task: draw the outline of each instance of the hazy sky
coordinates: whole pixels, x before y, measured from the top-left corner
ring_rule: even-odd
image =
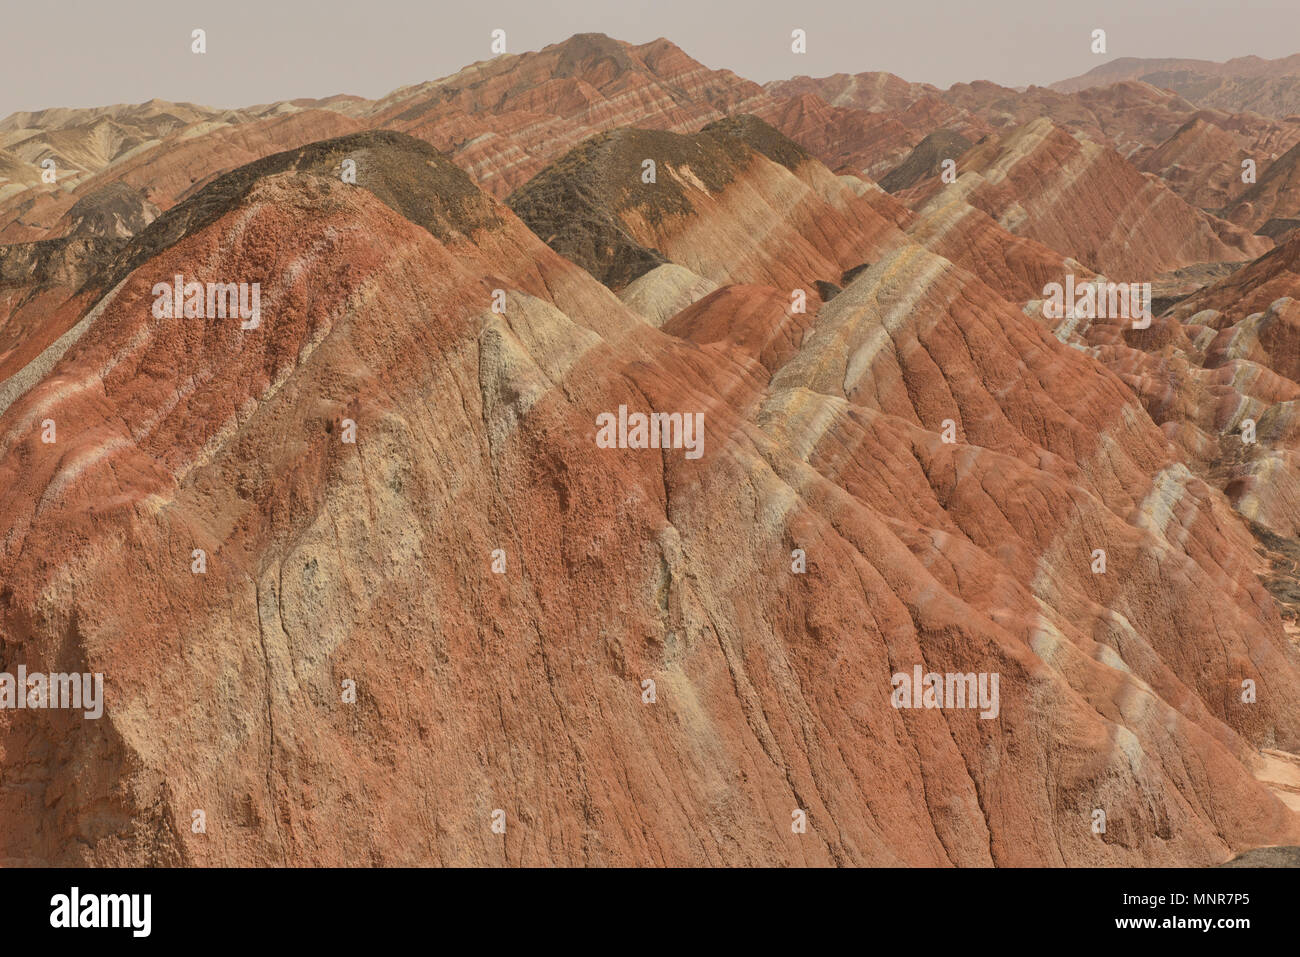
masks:
[[[1049,82],[1076,75],[1114,57],[1193,57],[1219,60],[1250,54],[1271,58],[1300,52],[1300,0],[889,0],[481,0],[453,3],[420,0],[107,0],[6,0],[0,12],[0,114],[56,106],[78,107],[161,98],[225,107],[345,92],[374,98],[402,85],[440,77],[490,55],[490,30],[505,28],[510,52],[530,51],[580,32],[597,31],[635,43],[665,36],[711,68],[727,68],[758,82],[798,75],[881,70],[943,86],[982,78],[1013,86]],[[1109,50],[1105,57],[1090,53],[1090,31],[1107,29]],[[790,53],[790,31],[798,26],[808,32],[808,54]],[[190,53],[191,30],[206,29],[209,51],[201,57]]]

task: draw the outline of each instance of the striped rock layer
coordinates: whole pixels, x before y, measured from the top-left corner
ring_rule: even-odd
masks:
[[[1250,530],[1221,488],[1199,476],[1122,376],[1021,308],[1029,266],[994,280],[927,247],[909,210],[861,179],[841,177],[744,119],[674,139],[625,132],[588,143],[500,203],[429,145],[398,133],[358,133],[275,154],[216,178],[100,258],[27,355],[22,336],[0,387],[0,664],[105,674],[108,706],[98,722],[64,711],[0,711],[0,859],[8,863],[183,864],[1204,864],[1300,838],[1297,816],[1255,777],[1261,750],[1300,751],[1300,663]],[[154,286],[175,277],[261,283],[262,322],[156,316]],[[922,671],[999,675],[999,712],[893,707],[891,677]],[[703,415],[703,451],[601,447],[597,420],[620,409]],[[660,257],[633,278],[611,272],[603,244],[579,244],[583,223]],[[620,165],[648,144],[660,150],[658,200]],[[518,200],[586,190],[591,201],[554,208]],[[340,181],[343,159],[358,158],[356,185]]]

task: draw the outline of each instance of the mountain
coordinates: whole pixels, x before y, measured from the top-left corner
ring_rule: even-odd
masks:
[[[1052,84],[1051,88],[1061,92],[1070,93],[1127,80],[1136,80],[1172,91],[1202,106],[1235,112],[1250,111],[1277,118],[1300,114],[1300,53],[1290,56],[1271,60],[1253,56],[1242,57],[1220,62],[1192,59],[1123,57],[1108,61],[1082,75]]]
[[[1246,189],[1241,180],[1244,162],[1252,158],[1251,153],[1229,131],[1200,117],[1193,117],[1165,141],[1144,156],[1138,166],[1142,171],[1154,173],[1191,204],[1205,209],[1216,208],[1221,210]]]
[[[1294,221],[1300,218],[1300,143],[1298,143],[1269,165],[1256,181],[1238,193],[1225,212],[1226,218],[1245,227],[1277,237],[1279,233],[1266,229],[1270,223],[1278,221]],[[1287,228],[1295,229],[1300,223],[1292,222]]]
[[[1068,94],[1037,87],[1018,91],[984,82],[956,85],[946,91],[880,73],[796,79],[759,86],[724,70],[709,69],[665,39],[632,46],[599,34],[582,34],[537,52],[503,56],[472,65],[452,76],[398,90],[376,101],[340,96],[314,100],[292,100],[228,110],[156,101],[136,106],[14,114],[0,124],[0,237],[9,243],[57,238],[71,227],[63,218],[75,202],[120,180],[162,210],[219,174],[273,152],[368,127],[406,131],[445,151],[487,190],[502,199],[540,169],[594,133],[624,126],[687,133],[724,116],[751,113],[772,124],[837,173],[883,180],[929,135],[955,135],[974,143],[1046,116],[1070,134],[1111,148],[1140,168],[1158,173],[1184,200],[1220,215],[1237,197],[1226,155],[1255,158],[1260,174],[1300,140],[1300,122],[1286,123],[1252,114],[1199,109],[1187,100],[1144,83],[1130,82]],[[1178,133],[1192,119],[1224,131],[1215,144]],[[1271,237],[1281,228],[1263,224],[1290,214],[1263,209],[1254,228]],[[40,184],[40,162],[55,159],[58,185]]]
[[[1267,250],[1269,242],[1192,207],[1154,177],[1145,177],[1111,149],[1069,136],[1044,118],[982,143],[963,153],[956,165],[958,179],[949,188],[933,177],[910,193],[913,205],[950,188],[1009,230],[1077,259],[1089,268],[1123,282],[1158,274],[1194,263],[1246,260]],[[1133,242],[1133,235],[1142,235],[1142,243]]]
[[[969,272],[908,241],[893,223],[872,222],[884,241],[832,300],[792,323],[782,276],[758,243],[746,286],[728,283],[656,329],[425,144],[393,133],[362,133],[275,155],[219,178],[132,237],[91,282],[104,293],[70,335],[46,350],[1,413],[5,655],[105,670],[112,704],[103,732],[18,719],[3,725],[4,753],[32,755],[25,789],[3,791],[6,859],[119,863],[421,862],[1014,863],[1210,860],[1293,833],[1294,824],[1249,770],[1252,741],[1290,741],[1299,729],[1284,709],[1228,706],[1211,690],[1236,673],[1228,653],[1206,660],[1200,634],[1252,658],[1276,700],[1300,683],[1275,611],[1259,601],[1253,552],[1210,488],[1184,479],[1163,438],[1117,378],[1059,342]],[[589,191],[572,224],[645,221],[662,252],[711,273],[705,245],[666,225],[684,218],[720,239],[742,198],[797,196],[858,209],[832,176],[756,121],[740,118],[683,138],[639,132],[600,136],[523,189],[535,202],[565,182]],[[912,661],[1003,675],[1002,722],[891,708],[889,675]],[[155,317],[152,286],[176,273],[263,282],[263,326]],[[702,456],[595,447],[593,421],[621,405],[704,415]],[[663,155],[659,213],[639,195],[639,153]],[[800,841],[783,821],[788,803],[809,808],[814,841]],[[496,841],[482,822],[498,806],[526,837]],[[1106,842],[1078,823],[1098,801],[1112,810]],[[192,804],[222,824],[196,842],[185,825]],[[1106,580],[1087,569],[1098,540],[1122,574]],[[847,678],[864,692],[840,701],[811,691]],[[1179,536],[1168,529],[1168,483],[1178,487]],[[51,417],[62,433],[50,448],[33,426]],[[195,748],[201,728],[220,728],[221,748]],[[647,716],[639,682],[647,676],[660,688]],[[733,809],[722,833],[706,824],[719,804]],[[807,574],[788,572],[794,547],[810,556]],[[821,242],[857,243],[829,220]],[[355,188],[337,176],[344,158],[357,159]],[[340,681],[361,689],[355,707],[339,703]],[[957,420],[960,442],[941,442],[942,418]],[[191,573],[194,547],[208,553],[205,575]],[[118,807],[95,812],[111,787]]]
[[[1208,196],[1228,185],[1207,172],[1228,118],[1183,130],[1182,104],[1140,86],[1108,91],[1078,117],[1107,141],[1023,114],[1004,92],[972,84],[964,104],[885,75],[764,87],[697,63],[665,39],[637,46],[586,33],[534,53],[504,56],[373,101],[336,97],[219,111],[158,105],[11,117],[0,265],[0,671],[103,673],[106,705],[97,721],[70,710],[0,709],[0,862],[9,865],[592,865],[1159,866],[1224,864],[1262,848],[1300,845],[1300,816],[1287,774],[1300,747],[1300,497],[1298,251],[1194,206],[1160,176]],[[1044,312],[1045,286],[1100,279],[1153,283],[1162,295],[1152,323]],[[30,178],[32,137],[80,159],[66,183]],[[917,671],[961,684],[963,702],[898,694]],[[1032,90],[1024,101],[1083,110],[1084,96]],[[1280,136],[1278,123],[1235,135]]]
[[[1258,540],[1258,549],[1278,569],[1290,569],[1300,528],[1300,487],[1292,477],[1300,460],[1300,300],[1300,244],[1294,239],[1176,302],[1146,330],[1138,331],[1118,319],[1067,318],[1048,323],[1062,340],[1091,351],[1131,387],[1152,419],[1181,450],[1181,457],[1193,474],[1222,491]],[[1300,597],[1282,573],[1265,578],[1284,611],[1289,635],[1300,636]]]
[[[1069,92],[1034,86],[1020,91],[984,81],[955,84],[946,91],[901,81],[887,74],[864,74],[854,77],[839,75],[818,79],[804,77],[766,85],[768,92],[783,95],[798,93],[804,102],[796,117],[790,100],[781,111],[764,115],[836,168],[843,166],[884,181],[927,135],[959,135],[974,142],[1045,118],[1078,139],[1110,147],[1140,170],[1155,173],[1188,203],[1220,216],[1247,187],[1241,183],[1242,159],[1253,159],[1260,174],[1300,140],[1300,115],[1276,120],[1256,113],[1206,109],[1170,91],[1131,78]],[[889,95],[873,95],[876,89],[889,90]],[[1232,220],[1244,226],[1245,218]]]
[[[743,115],[706,125],[696,137],[627,129],[596,135],[507,198],[508,205],[548,244],[616,291],[669,260],[717,284],[759,283],[789,290],[812,286],[819,280],[837,282],[845,271],[903,241],[898,226],[908,212],[881,192],[839,180],[794,143],[757,118]],[[646,158],[656,162],[656,181],[647,183],[642,169]]]
[[[774,96],[785,98],[796,98],[806,95],[818,96],[831,106],[851,108],[871,112],[904,110],[923,97],[939,95],[939,89],[929,84],[910,83],[895,75],[884,72],[867,72],[854,75],[840,73],[820,78],[801,76],[766,84],[765,89]]]
[[[643,45],[629,45],[599,34],[581,34],[537,52],[503,56],[477,63],[447,78],[397,91],[377,103],[369,118],[372,125],[408,132],[450,153],[484,188],[500,198],[524,182],[547,163],[595,132],[628,124],[682,133],[731,112],[744,111],[764,99],[762,88],[727,71],[710,71],[663,38]]]
[[[254,111],[233,111],[166,126],[151,112],[147,117],[160,134],[115,153],[108,161],[69,173],[63,162],[56,162],[56,183],[34,182],[30,189],[0,200],[0,240],[11,243],[61,237],[74,225],[65,218],[79,201],[121,184],[142,195],[144,201],[164,210],[216,175],[280,150],[362,128],[357,120],[331,110],[292,108],[259,118]],[[31,154],[34,163],[45,156],[45,147]],[[34,135],[28,139],[44,140],[50,137]]]

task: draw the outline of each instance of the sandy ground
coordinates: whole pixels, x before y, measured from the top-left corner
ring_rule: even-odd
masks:
[[[1261,760],[1255,770],[1255,776],[1269,786],[1288,807],[1300,813],[1300,755],[1273,749],[1263,749],[1260,753]]]

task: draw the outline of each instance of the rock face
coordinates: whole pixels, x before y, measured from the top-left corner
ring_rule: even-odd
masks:
[[[1144,177],[1112,150],[1070,136],[1042,118],[967,151],[958,162],[959,180],[951,186],[967,203],[981,209],[1007,229],[1074,257],[1094,270],[1127,281],[1206,261],[1245,260],[1266,251],[1270,242],[1191,207],[1156,179]],[[921,200],[943,188],[933,177],[917,194]],[[1143,237],[1141,244],[1131,241],[1135,233]]]
[[[677,264],[665,262],[628,284],[618,295],[634,311],[658,327],[673,317],[687,306],[717,289],[718,283],[700,276]]]
[[[745,115],[708,125],[696,137],[624,129],[592,138],[510,196],[507,204],[549,245],[616,291],[669,260],[715,283],[762,283],[787,290],[787,300],[795,289],[811,290],[817,281],[837,280],[846,270],[904,241],[897,224],[907,216],[906,210],[878,190],[855,191],[760,119]]]
[[[1262,176],[1282,154],[1300,142],[1300,117],[1283,114],[1276,117],[1209,107],[1203,102],[1131,78],[1067,93],[1038,86],[1018,91],[987,82],[959,83],[944,91],[879,74],[839,75],[820,79],[800,78],[766,85],[766,91],[786,102],[758,112],[835,168],[846,167],[886,183],[890,174],[927,135],[961,136],[974,142],[992,134],[1003,135],[1042,118],[1079,139],[1110,148],[1143,171],[1154,173],[1187,202],[1241,225],[1269,220],[1271,205],[1256,203],[1247,215],[1229,217],[1225,210],[1249,188],[1241,179],[1241,160],[1251,158]],[[898,188],[896,180],[889,180],[887,189]]]
[[[397,91],[378,103],[369,116],[370,124],[411,133],[448,152],[488,191],[501,198],[555,159],[597,131],[630,125],[676,132],[694,131],[706,122],[767,102],[762,88],[727,71],[710,71],[664,39],[633,47],[600,34],[582,34],[534,53],[504,56],[475,64],[448,78]]]
[[[949,130],[940,130],[925,137],[909,155],[905,161],[880,180],[880,186],[888,192],[893,193],[915,186],[924,178],[941,177],[945,160],[954,162],[971,147],[970,141],[960,135]]]
[[[357,130],[362,124],[333,109],[288,106],[225,111],[154,101],[143,105],[102,110],[47,111],[37,114],[16,114],[0,122],[0,145],[26,161],[24,175],[33,187],[7,196],[0,181],[0,242],[19,242],[62,237],[78,226],[70,211],[79,204],[105,204],[107,196],[123,197],[125,186],[139,210],[116,222],[117,233],[134,232],[155,213],[142,214],[157,208],[165,209],[211,177],[277,151]],[[55,160],[56,183],[41,182],[41,162]],[[29,128],[21,124],[49,124],[49,128]],[[106,136],[105,127],[111,127],[115,135]]]
[[[1061,339],[1092,352],[1132,388],[1152,418],[1181,450],[1181,459],[1199,477],[1221,490],[1259,540],[1259,549],[1276,567],[1293,568],[1295,539],[1300,532],[1300,490],[1294,478],[1300,459],[1300,324],[1300,276],[1294,270],[1297,246],[1294,240],[1176,303],[1146,329],[1135,330],[1128,321],[1071,317],[1046,321]],[[1300,591],[1284,576],[1267,578],[1293,634],[1300,634]]]
[[[586,35],[533,54],[499,58],[372,103],[347,99],[256,109],[228,125],[189,115],[157,121],[161,145],[116,158],[64,191],[30,183],[4,202],[36,201],[13,221],[39,233],[0,248],[0,671],[103,673],[105,712],[0,708],[0,864],[1163,865],[1224,863],[1260,847],[1300,844],[1298,809],[1282,800],[1300,742],[1299,316],[1295,241],[1228,272],[1269,244],[1193,207],[1108,145],[1077,139],[1045,120],[980,133],[893,118],[938,97],[891,81],[840,81],[834,104],[803,88],[787,97],[702,67],[664,40],[637,47]],[[1177,301],[1143,329],[1119,320],[1042,314],[1044,284],[1124,270],[1138,279],[1181,267]],[[856,154],[850,141],[815,137],[819,109],[842,131],[868,129],[866,105],[903,130],[897,193],[825,159]],[[247,160],[232,169],[202,154],[220,136],[247,144]],[[116,113],[18,118],[22,128],[128,120]],[[239,286],[259,289],[256,316],[208,305]],[[934,175],[933,157],[963,144],[954,184]],[[940,698],[900,687],[916,675],[939,675]],[[793,102],[801,127],[789,137],[769,121]],[[274,150],[323,123],[348,129]]]
[[[1237,224],[1261,231],[1267,223],[1280,221],[1293,221],[1300,217],[1300,142],[1269,165],[1256,182],[1238,194],[1235,201],[1225,213],[1226,218]],[[1295,228],[1297,224],[1292,224],[1287,230]]]
[[[140,192],[118,180],[86,195],[75,203],[65,216],[66,224],[56,228],[57,232],[73,236],[100,236],[128,238],[141,230],[157,217],[159,209]]]
[[[1167,140],[1145,155],[1138,164],[1141,171],[1155,173],[1190,204],[1203,208],[1223,208],[1246,188],[1241,181],[1243,162],[1251,158],[1251,152],[1228,131],[1199,117],[1194,117],[1181,127]],[[1231,220],[1239,225],[1246,225],[1239,217]]]

